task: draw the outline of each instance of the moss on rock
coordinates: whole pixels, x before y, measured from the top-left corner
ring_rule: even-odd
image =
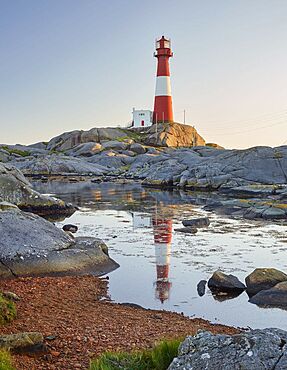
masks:
[[[4,297],[1,293],[0,295],[0,325],[6,324],[7,323],[13,320],[16,316],[16,309],[15,304],[11,301],[5,298]]]

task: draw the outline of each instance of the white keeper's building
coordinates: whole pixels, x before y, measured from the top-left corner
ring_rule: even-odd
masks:
[[[153,112],[149,110],[136,110],[134,107],[133,109],[133,116],[132,127],[136,128],[145,127],[150,127],[152,124],[152,114]]]

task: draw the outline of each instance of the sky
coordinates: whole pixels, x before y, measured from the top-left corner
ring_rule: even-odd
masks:
[[[194,126],[207,142],[217,143],[227,148],[243,148],[260,145],[279,146],[287,142],[287,0],[277,0],[130,0],[0,0],[0,143],[17,143],[28,144],[49,139],[64,132],[79,129],[86,130],[94,127],[123,126],[130,122],[132,109],[153,109],[156,67],[156,60],[153,56],[155,38],[164,35],[171,38],[174,56],[170,61],[174,116],[176,122],[183,122],[183,111],[186,111],[186,123]]]

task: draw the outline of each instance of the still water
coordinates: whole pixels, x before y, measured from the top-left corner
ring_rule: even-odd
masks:
[[[79,227],[78,236],[94,236],[103,239],[109,247],[110,256],[120,264],[120,268],[109,274],[109,292],[111,299],[117,302],[128,302],[138,304],[146,308],[161,309],[182,312],[186,315],[204,318],[212,322],[250,328],[277,327],[287,329],[287,312],[283,310],[260,308],[248,302],[248,297],[245,292],[233,299],[222,296],[215,298],[207,288],[205,296],[200,297],[197,292],[197,283],[201,280],[207,280],[215,270],[219,269],[226,273],[232,273],[244,282],[244,278],[257,267],[273,267],[287,272],[287,225],[230,218],[202,210],[208,198],[219,196],[215,194],[185,192],[181,191],[165,191],[143,188],[138,184],[116,184],[112,183],[94,184],[89,182],[67,183],[53,181],[44,184],[37,182],[33,184],[38,191],[56,196],[79,207],[78,211],[68,219],[57,224],[73,223]],[[187,218],[209,216],[211,223],[208,228],[200,229],[196,235],[184,234],[174,230],[181,227],[181,221]]]

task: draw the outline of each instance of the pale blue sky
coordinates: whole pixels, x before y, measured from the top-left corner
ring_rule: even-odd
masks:
[[[130,121],[132,107],[153,109],[156,61],[153,55],[155,38],[164,34],[172,39],[174,57],[171,61],[171,72],[175,119],[183,121],[183,109],[186,109],[187,122],[195,126],[208,141],[219,143],[227,147],[245,147],[257,145],[282,145],[287,139],[287,0],[209,0],[204,1],[180,0],[109,0],[0,0],[0,105],[1,143],[30,143],[48,139],[65,131],[104,126],[115,126]]]

